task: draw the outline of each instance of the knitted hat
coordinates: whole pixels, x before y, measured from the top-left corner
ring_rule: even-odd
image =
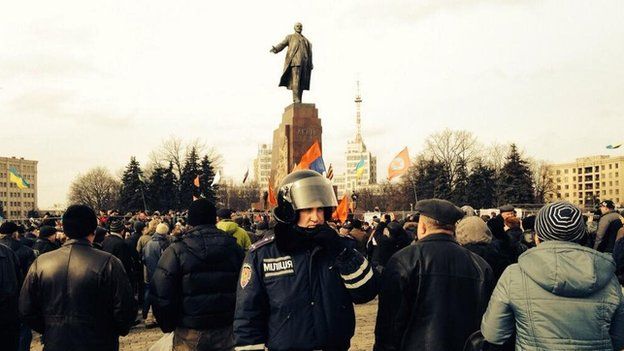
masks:
[[[564,201],[560,201],[549,204],[541,208],[536,217],[535,222],[535,230],[537,235],[542,241],[553,240],[574,242],[578,241],[584,237],[586,233],[586,227],[580,210],[571,203]]]
[[[143,222],[138,220],[136,221],[135,221],[133,225],[134,231],[136,233],[142,233],[143,230],[146,226],[147,225]]]
[[[220,219],[231,219],[232,214],[232,210],[226,208],[222,208],[218,210],[216,214],[219,218]]]
[[[0,225],[0,234],[12,234],[19,231],[18,225],[13,222],[5,222]]]
[[[110,232],[119,233],[121,233],[124,229],[125,227],[123,222],[121,219],[117,219],[112,221],[111,220],[109,228]]]
[[[42,226],[39,230],[39,237],[46,238],[53,235],[57,233],[57,229],[55,227],[49,226]]]
[[[473,243],[490,243],[492,240],[492,233],[487,225],[480,217],[474,216],[467,216],[459,221],[456,227],[456,240],[461,245],[465,245]]]
[[[157,225],[156,229],[156,233],[161,235],[165,235],[168,234],[169,230],[169,226],[165,223],[161,223]]]
[[[63,231],[70,238],[82,238],[94,233],[97,226],[97,218],[92,208],[86,205],[73,205],[68,207],[62,217]]]
[[[216,224],[216,208],[211,202],[206,199],[201,198],[192,202],[189,208],[188,213],[188,221],[189,225],[193,226],[209,224]]]

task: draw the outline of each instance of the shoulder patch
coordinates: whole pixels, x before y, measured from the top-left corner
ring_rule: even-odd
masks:
[[[272,233],[268,235],[270,236],[266,236],[262,239],[258,241],[250,246],[249,251],[252,252],[262,247],[271,243],[275,240],[275,235]]]
[[[247,286],[251,279],[252,271],[251,267],[248,263],[244,263],[242,267],[240,277],[240,285],[243,289]]]

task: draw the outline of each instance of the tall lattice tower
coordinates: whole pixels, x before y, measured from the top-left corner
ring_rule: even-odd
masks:
[[[358,79],[357,84],[357,91],[355,99],[356,107],[356,136],[355,140],[357,144],[362,142],[361,129],[361,106],[362,100],[360,90],[360,83]]]

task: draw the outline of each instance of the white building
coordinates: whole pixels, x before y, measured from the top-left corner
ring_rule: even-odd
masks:
[[[254,170],[254,179],[258,184],[261,191],[262,192],[267,190],[271,171],[272,149],[271,144],[261,144],[258,148],[257,156],[253,163]]]
[[[344,174],[338,175],[334,178],[334,183],[337,187],[338,196],[342,197],[345,192],[349,194],[355,191],[359,188],[377,183],[377,159],[367,149],[362,137],[361,130],[361,106],[362,100],[359,89],[359,81],[358,83],[358,91],[355,99],[356,107],[356,134],[354,139],[348,142],[345,155],[346,161],[346,170]],[[362,163],[362,170],[358,172],[358,163]]]

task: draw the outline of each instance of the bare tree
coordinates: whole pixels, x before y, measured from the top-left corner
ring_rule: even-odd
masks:
[[[158,148],[150,153],[148,165],[145,169],[152,170],[156,165],[167,166],[170,161],[173,165],[174,171],[179,180],[182,173],[185,158],[190,152],[194,148],[199,156],[207,155],[211,161],[214,168],[217,169],[221,167],[223,161],[222,157],[214,147],[208,147],[206,143],[200,139],[194,139],[186,142],[181,138],[173,135],[164,140]]]
[[[529,163],[533,179],[535,190],[535,201],[538,203],[544,203],[547,197],[552,194],[556,191],[555,184],[552,178],[549,174],[551,168],[547,162],[542,160],[537,160],[529,159]]]
[[[69,198],[69,203],[79,203],[88,205],[97,210],[105,210],[114,208],[118,204],[121,182],[112,175],[109,170],[103,167],[97,167],[90,170],[83,175],[79,175],[70,185]]]
[[[483,164],[487,165],[494,169],[497,173],[502,168],[505,163],[508,152],[510,148],[510,144],[503,144],[494,142],[488,146],[484,148],[485,152],[483,152],[482,157]]]
[[[465,162],[466,165],[472,165],[475,160],[479,157],[479,145],[477,139],[471,132],[462,130],[455,131],[455,130],[446,129],[442,131],[431,135],[425,140],[425,147],[424,154],[425,158],[432,159],[443,164],[448,174],[448,178],[451,185],[453,186],[457,169],[461,162]]]

